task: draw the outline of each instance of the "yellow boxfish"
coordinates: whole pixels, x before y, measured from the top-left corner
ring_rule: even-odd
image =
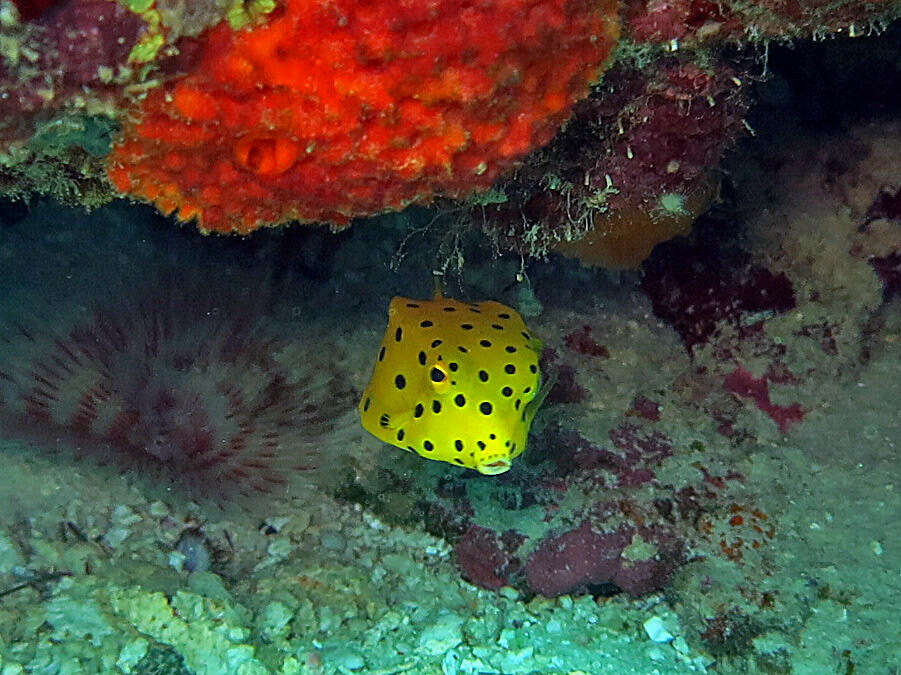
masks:
[[[542,343],[530,334],[521,316],[511,308],[494,301],[467,303],[443,297],[439,292],[432,301],[395,297],[390,304],[388,325],[380,347],[372,376],[358,405],[363,427],[381,440],[424,457],[475,469],[490,476],[508,471],[514,458],[525,450],[529,429],[537,410],[545,398],[549,385],[542,385],[538,361]]]

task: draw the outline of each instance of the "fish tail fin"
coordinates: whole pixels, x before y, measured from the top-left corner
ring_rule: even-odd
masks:
[[[433,271],[434,292],[433,299],[436,300],[444,299],[444,289],[445,287],[443,271],[438,270]]]

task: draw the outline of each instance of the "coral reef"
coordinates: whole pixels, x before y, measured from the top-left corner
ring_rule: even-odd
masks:
[[[710,204],[717,187],[717,180],[711,176],[686,186],[684,191],[663,192],[652,204],[630,205],[621,205],[593,218],[593,227],[579,238],[558,240],[551,246],[554,252],[579,260],[583,265],[603,267],[610,269],[634,269],[647,259],[655,246],[662,241],[689,234],[696,219]]]
[[[351,217],[400,208],[414,202],[427,202],[437,195],[463,197],[476,188],[486,188],[529,151],[546,143],[569,115],[574,102],[584,97],[615,43],[619,29],[615,4],[582,2],[486,3],[472,8],[450,0],[431,5],[415,3],[378,10],[349,0],[322,6],[289,0],[262,27],[238,32],[223,24],[206,35],[201,58],[189,76],[168,87],[150,92],[109,159],[109,177],[121,192],[153,201],[162,211],[197,221],[202,231],[243,232],[296,219],[345,225]]]
[[[634,269],[658,242],[683,234],[717,196],[719,158],[743,130],[749,80],[745,58],[726,51],[725,43],[880,30],[898,14],[896,3],[798,1],[791,4],[637,0],[625,4],[625,36],[615,56],[616,68],[596,83],[619,36],[619,8],[610,3],[519,0],[522,6],[488,2],[475,9],[443,0],[424,18],[426,3],[375,11],[357,7],[357,0],[315,9],[298,0],[202,0],[70,0],[4,1],[0,31],[0,152],[9,194],[64,193],[93,207],[119,193],[146,200],[184,220],[195,219],[202,231],[242,232],[296,220],[344,226],[352,219],[447,197],[464,201],[503,247],[540,256],[553,248],[591,265]],[[105,164],[106,185],[94,181],[100,162],[63,151],[50,157],[23,151],[39,127],[77,114],[124,122],[124,134]],[[53,166],[53,189],[44,189],[30,165]],[[526,157],[550,141],[574,112],[574,118],[550,149]],[[576,105],[597,84],[589,102]]]
[[[786,433],[792,425],[803,420],[805,411],[799,403],[795,402],[789,405],[778,405],[771,401],[769,390],[769,381],[774,380],[778,382],[794,382],[792,375],[777,377],[768,372],[759,378],[754,378],[752,374],[739,365],[734,371],[725,377],[724,384],[726,390],[742,398],[750,399],[758,408],[769,416],[777,425],[782,432]]]
[[[391,480],[360,479],[363,492],[371,488],[379,497],[360,501],[406,523],[402,503],[455,545],[456,561],[465,579],[486,588],[542,594],[644,595],[663,588],[700,607],[698,617],[690,617],[694,638],[731,665],[754,651],[757,659],[779,662],[779,654],[762,654],[779,612],[803,613],[803,605],[769,590],[793,585],[762,582],[769,561],[782,560],[800,510],[785,503],[788,486],[800,476],[811,485],[809,466],[824,449],[819,429],[848,422],[831,420],[833,398],[857,382],[864,364],[895,346],[897,319],[892,310],[891,275],[883,276],[898,252],[895,163],[897,124],[891,121],[802,137],[783,116],[772,115],[769,139],[745,138],[741,155],[726,160],[731,182],[723,203],[702,217],[690,239],[662,244],[645,264],[643,276],[624,276],[615,284],[588,270],[575,270],[561,259],[527,268],[543,309],[533,328],[547,343],[541,368],[560,374],[519,466],[489,486],[458,472],[410,474],[406,465],[386,470]],[[877,447],[887,420],[873,420],[870,430],[847,432],[857,439],[863,432]],[[810,443],[803,457],[784,458],[781,453],[799,437]],[[855,439],[828,446],[839,457]],[[889,461],[895,450],[884,446],[880,461]],[[780,479],[777,493],[768,487],[776,471]],[[779,635],[795,633],[780,623]]]
[[[898,261],[897,162],[901,140],[897,118],[880,120],[869,105],[867,121],[802,129],[783,106],[750,120],[759,135],[741,140],[741,154],[727,158],[723,201],[697,221],[690,239],[658,246],[641,273],[607,274],[555,256],[549,263],[494,256],[472,230],[459,247],[468,276],[446,280],[462,298],[490,296],[530,313],[529,328],[546,343],[541,367],[560,374],[534,425],[529,448],[506,474],[486,480],[474,472],[416,458],[333,430],[317,439],[317,454],[341,483],[336,500],[328,485],[286,505],[277,489],[227,520],[166,481],[163,496],[135,473],[4,441],[0,504],[0,667],[16,672],[101,672],[108,663],[125,672],[339,675],[346,672],[511,673],[595,671],[599,652],[615,672],[891,672],[900,652],[891,599],[900,595],[899,552],[887,536],[899,507],[900,312],[893,274]],[[3,306],[7,313],[32,311],[36,289],[54,299],[63,339],[71,326],[94,326],[78,279],[94,280],[90,294],[129,298],[153,278],[106,291],[110,278],[140,279],[164,259],[184,283],[184,269],[204,270],[211,294],[229,297],[242,286],[256,303],[260,266],[287,278],[257,336],[285,320],[277,335],[297,342],[295,357],[271,355],[290,376],[332,368],[361,390],[382,331],[385,298],[395,292],[428,295],[442,227],[420,234],[400,270],[389,267],[412,232],[428,229],[433,213],[414,209],[333,236],[321,228],[298,228],[211,239],[159,219],[140,223],[153,209],[112,205],[87,218],[54,209],[22,231],[39,207],[19,205],[2,215]],[[351,446],[362,451],[348,472],[339,463]],[[194,259],[172,251],[178,241],[204,252]],[[324,339],[306,341],[310,322],[323,329]],[[29,318],[24,325],[51,335],[46,323]],[[776,100],[788,105],[775,77]]]
[[[507,536],[499,536],[494,532],[486,528],[472,525],[457,542],[454,549],[457,563],[466,579],[476,585],[486,589],[497,590],[510,584],[510,574],[518,570],[521,564],[519,560],[507,551],[508,546],[505,542],[509,540],[510,548],[516,548],[522,543],[523,537],[510,530]]]
[[[621,43],[620,60],[556,139],[496,185],[443,219],[424,207],[388,214],[337,234],[312,226],[258,231],[247,237],[203,237],[192,227],[175,228],[149,206],[111,204],[90,214],[37,201],[0,205],[0,427],[0,672],[266,675],[429,674],[597,672],[600,653],[609,672],[886,673],[898,670],[901,638],[895,629],[901,552],[890,536],[901,508],[901,417],[901,192],[898,175],[897,39],[823,41],[788,50],[772,42],[754,68],[734,64],[718,35],[733,36],[731,0],[715,8],[696,3],[685,34],[650,44]],[[349,390],[362,391],[383,329],[386,297],[431,294],[435,268],[460,299],[491,297],[522,313],[544,346],[539,366],[556,381],[532,425],[528,448],[504,474],[493,477],[394,451],[359,430]],[[37,183],[44,156],[97,165],[117,130],[109,117],[65,109],[37,122],[30,140],[6,153]],[[484,215],[491,235],[520,253],[533,253],[594,226],[579,255],[614,241],[605,263],[635,264],[660,237],[693,229],[685,238],[656,245],[638,272],[608,273],[553,254],[544,262],[498,252],[466,217]],[[181,15],[203,58],[203,27],[217,21],[216,0],[189,4],[171,0],[152,5]],[[240,35],[251,36],[284,18],[283,8],[240,2]],[[581,208],[582,220],[521,220],[542,199]],[[854,3],[801,3],[800,33]],[[284,146],[269,155],[244,147],[261,169],[280,167]],[[744,110],[750,81],[759,95],[756,109]],[[72,183],[96,185],[80,163]],[[673,3],[647,3],[662,22]],[[22,172],[0,186],[18,197]],[[226,441],[228,458],[207,451]],[[46,22],[62,2],[34,16]],[[831,63],[837,76],[817,77]]]

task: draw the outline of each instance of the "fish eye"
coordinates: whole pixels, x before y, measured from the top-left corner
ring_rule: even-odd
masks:
[[[444,363],[442,362],[435,362],[429,370],[429,379],[433,388],[437,393],[441,393],[447,390],[450,385],[448,372]]]

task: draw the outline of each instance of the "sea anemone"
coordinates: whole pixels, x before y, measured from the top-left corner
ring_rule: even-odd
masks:
[[[669,217],[684,216],[688,215],[692,212],[687,208],[685,195],[678,192],[665,192],[658,197],[656,204],[652,208],[650,212],[651,217],[656,219]]]
[[[114,464],[185,489],[189,498],[222,506],[245,505],[255,497],[295,496],[320,465],[319,445],[345,411],[352,410],[352,394],[342,379],[327,366],[316,367],[307,355],[318,349],[310,335],[287,342],[260,302],[260,278],[239,291],[221,278],[170,272],[152,278],[145,287],[129,291],[116,302],[95,307],[76,320],[34,318],[9,324],[0,335],[0,421],[9,434],[59,448],[74,448],[79,455],[93,457],[102,464]]]

